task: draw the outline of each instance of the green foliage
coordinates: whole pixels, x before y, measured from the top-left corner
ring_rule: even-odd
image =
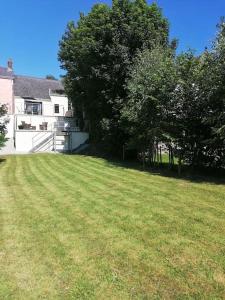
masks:
[[[207,142],[210,147],[211,156],[216,159],[216,163],[221,163],[225,165],[225,70],[225,24],[223,20],[218,26],[218,32],[212,50],[208,53],[207,51],[203,56],[203,62],[205,71],[204,76],[207,80],[202,79],[203,84],[202,90],[205,91],[206,99],[206,104],[208,109],[205,115],[205,122],[211,129],[212,134]]]
[[[225,81],[224,77],[225,63],[225,25],[223,21],[218,27],[219,29],[217,36],[210,51],[206,50],[204,52],[199,58],[191,58],[198,64],[193,68],[193,72],[189,73],[188,65],[183,75],[185,82],[190,84],[192,80],[192,89],[190,85],[186,90],[186,95],[187,109],[182,109],[183,113],[187,112],[185,124],[186,130],[184,140],[188,141],[189,148],[185,150],[189,151],[186,156],[190,162],[194,165],[225,166],[225,137],[224,133],[225,117]]]
[[[140,52],[136,59],[134,64],[131,69],[130,73],[130,77],[127,82],[128,100],[126,104],[123,108],[122,118],[131,138],[129,142],[137,147],[146,147],[158,140],[166,139],[166,136],[163,131],[164,124],[167,119],[168,111],[174,90],[176,86],[176,71],[173,52],[167,49],[160,48],[156,48],[151,51],[147,50]]]
[[[59,58],[63,68],[68,72],[65,79],[66,89],[76,108],[78,115],[83,116],[83,110],[89,122],[89,128],[92,140],[97,141],[103,141],[109,145],[114,149],[121,147],[126,137],[121,127],[120,115],[126,96],[125,84],[130,66],[138,51],[147,48],[152,48],[159,44],[162,47],[168,47],[168,22],[162,15],[160,10],[156,4],[148,5],[146,1],[142,0],[130,1],[126,0],[120,1],[113,0],[112,8],[104,4],[99,4],[95,5],[87,16],[81,15],[79,21],[76,25],[72,22],[69,23],[66,31],[60,43]]]
[[[46,79],[51,80],[58,80],[53,76],[55,75],[48,74],[47,76],[46,74]]]
[[[89,129],[92,142],[102,142],[108,146],[108,151],[122,153],[121,148],[126,143],[142,150],[150,148],[159,142],[163,142],[174,149],[176,155],[187,163],[194,166],[202,165],[219,167],[225,165],[225,26],[223,19],[218,27],[218,33],[211,50],[205,50],[201,56],[195,56],[194,52],[188,51],[177,56],[175,54],[177,40],[168,41],[169,29],[167,20],[162,16],[162,12],[156,4],[148,5],[146,0],[114,0],[111,7],[104,4],[98,4],[94,6],[89,14],[85,16],[81,14],[77,24],[70,22],[60,44],[59,58],[63,67],[67,72],[65,79],[66,89],[84,128]]]
[[[6,124],[6,120],[3,119],[4,115],[7,113],[7,109],[6,105],[1,105],[0,103],[0,150],[3,147],[6,140],[5,137]]]
[[[206,51],[197,58],[191,50],[174,58],[173,52],[158,48],[151,51],[145,50],[138,55],[130,71],[130,76],[127,82],[128,100],[126,104],[123,108],[123,123],[130,136],[130,143],[137,148],[148,149],[151,151],[153,144],[160,142],[167,144],[174,149],[176,155],[187,163],[194,166],[208,166],[219,167],[225,165],[225,87],[224,77],[225,61],[224,24],[221,24],[217,39],[211,51]]]
[[[204,139],[208,132],[207,128],[202,122],[204,115],[205,107],[200,94],[201,90],[199,83],[199,77],[201,69],[199,58],[197,58],[191,50],[178,56],[176,60],[176,66],[178,78],[177,84],[173,94],[171,111],[173,111],[173,116],[170,120],[172,126],[169,127],[172,140],[175,144],[176,148],[180,150],[180,154],[184,160],[191,164],[196,164],[201,161],[199,159],[204,147],[200,142]]]

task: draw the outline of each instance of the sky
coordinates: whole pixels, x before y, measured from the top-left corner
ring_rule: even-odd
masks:
[[[40,77],[44,77],[48,74],[51,74],[58,78],[65,72],[61,69],[57,57],[59,47],[58,44],[65,30],[67,23],[71,20],[77,21],[79,17],[80,12],[88,13],[93,5],[98,2],[111,4],[111,0],[7,0],[0,0],[0,66],[6,66],[8,58],[12,58],[14,65],[14,70],[16,74]],[[164,16],[168,18],[170,25],[170,37],[179,39],[179,52],[184,51],[190,48],[195,49],[197,53],[201,53],[207,45],[208,47],[216,34],[216,25],[219,21],[221,16],[225,14],[225,0],[155,0],[163,11]],[[153,3],[149,0],[148,3]]]

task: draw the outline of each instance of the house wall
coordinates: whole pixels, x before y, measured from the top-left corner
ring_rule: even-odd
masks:
[[[37,150],[40,152],[52,151],[53,149],[53,142],[51,138],[52,134],[52,132],[42,132],[28,131],[24,131],[20,130],[22,131],[15,131],[15,135],[16,151],[21,152],[28,153],[32,151],[33,147],[38,145],[39,143],[40,147]],[[43,144],[41,142],[45,140],[47,141]]]
[[[13,95],[13,80],[9,78],[0,78],[0,104],[6,104],[8,107],[8,115],[3,118],[8,120],[7,127],[7,132],[6,137],[10,139],[16,146],[16,151],[20,152],[29,153],[33,148],[36,142],[42,144],[42,140],[44,142],[37,151],[53,151],[53,142],[52,138],[55,124],[62,124],[62,128],[66,123],[70,123],[70,127],[78,132],[72,132],[70,138],[67,136],[63,136],[57,137],[58,141],[57,149],[60,151],[66,151],[71,149],[75,149],[85,142],[88,138],[88,133],[79,132],[79,128],[76,128],[76,119],[70,118],[71,114],[69,110],[68,99],[66,96],[50,95],[50,99],[41,100],[43,99],[29,100],[36,102],[42,102],[42,115],[27,115],[24,113],[25,109],[25,102],[27,99]],[[22,121],[35,127],[37,130],[18,130],[18,125],[22,125]],[[47,122],[48,126],[47,131],[40,130],[40,126],[43,122]],[[59,104],[59,113],[55,113],[55,104]]]
[[[68,98],[64,96],[51,96],[52,109],[53,115],[58,116],[64,116],[68,110]],[[54,106],[55,104],[59,104],[59,114],[55,114],[54,110]]]
[[[7,127],[6,125],[7,129],[6,138],[13,138],[14,136],[14,115],[8,115],[6,118],[7,122]]]
[[[68,110],[68,98],[63,96],[51,96],[51,100],[40,100],[37,99],[33,100],[31,98],[30,101],[38,102],[42,102],[42,115],[45,116],[65,116],[65,115]],[[25,99],[20,97],[15,97],[15,114],[24,114],[25,106],[25,101],[30,99]],[[54,106],[55,104],[59,104],[59,113],[57,113],[55,114],[54,110]]]
[[[34,147],[36,152],[46,152],[53,151],[54,146],[53,137],[52,139],[53,133],[49,131],[45,132],[40,132],[20,130],[15,132],[16,151],[21,152],[27,153],[31,152]],[[72,149],[76,149],[88,139],[88,133],[82,132],[73,132],[72,135]],[[57,140],[56,144],[57,150],[58,152],[70,150],[68,136],[59,136],[55,139]]]
[[[52,103],[49,99],[49,101],[42,101],[42,110],[43,110],[42,112],[44,116],[54,116],[54,110],[53,110],[54,108]]]
[[[74,150],[87,141],[89,137],[89,134],[85,132],[73,132],[72,135],[72,142],[71,140],[72,146],[72,150]]]
[[[6,104],[8,108],[8,113],[11,114],[13,113],[13,80],[8,78],[0,78],[0,103],[2,104]]]
[[[24,105],[24,99],[19,97],[15,97],[14,101],[15,109],[14,107],[15,114],[23,114],[24,112],[24,108],[25,110]]]

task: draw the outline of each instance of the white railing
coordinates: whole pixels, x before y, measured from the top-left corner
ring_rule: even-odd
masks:
[[[45,147],[46,145],[47,144],[53,147],[54,145],[54,133],[44,132],[38,132],[32,139],[32,148],[31,152],[35,152],[35,151],[40,149],[41,147]]]
[[[54,123],[50,125],[51,129],[52,130],[44,131],[40,131],[32,137],[32,148],[31,152],[46,150],[50,151],[54,150],[54,151],[66,149],[64,149],[64,145],[62,149],[57,149],[57,138],[62,138],[64,139],[59,141],[61,142],[63,141],[63,146],[66,141],[66,136],[70,136],[71,133],[75,131],[80,131],[80,130],[72,128],[58,127],[62,124]]]
[[[71,118],[63,117],[45,116],[35,115],[17,115],[16,118],[15,126],[15,130],[24,130],[39,131],[43,132],[44,131],[75,131],[80,131],[79,127],[75,126],[75,120]]]

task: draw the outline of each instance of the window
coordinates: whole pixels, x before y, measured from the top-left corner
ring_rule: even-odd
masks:
[[[59,104],[55,104],[54,107],[55,114],[56,112],[58,115],[59,111]]]
[[[25,114],[40,115],[42,115],[42,103],[40,102],[25,101]]]

